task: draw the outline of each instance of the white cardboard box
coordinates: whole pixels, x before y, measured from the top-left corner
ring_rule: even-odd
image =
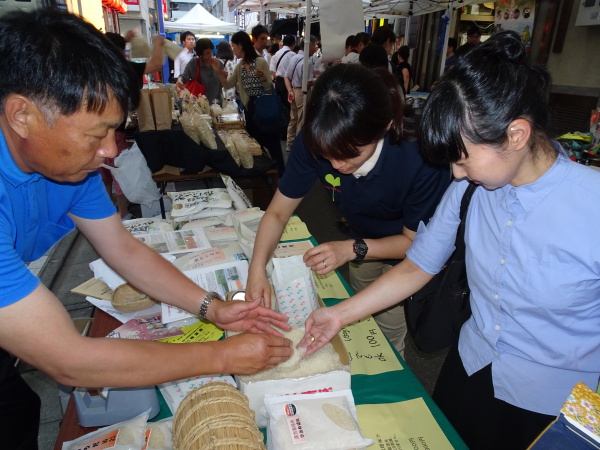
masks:
[[[270,380],[246,383],[242,382],[238,376],[235,377],[239,390],[249,398],[249,405],[255,413],[255,421],[259,427],[266,427],[267,423],[266,409],[264,403],[264,394],[281,395],[299,393],[303,393],[326,392],[350,389],[351,381],[351,376],[350,371],[338,370],[334,370],[323,374],[319,374],[301,378],[292,378],[277,380]],[[337,335],[330,341],[340,358],[340,362],[346,366],[350,366],[348,352],[340,337]]]

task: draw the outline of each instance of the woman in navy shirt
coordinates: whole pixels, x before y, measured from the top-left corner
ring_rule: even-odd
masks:
[[[315,83],[307,107],[304,129],[295,140],[285,173],[259,227],[250,269],[246,295],[253,299],[262,298],[266,304],[270,304],[270,287],[264,269],[272,254],[289,219],[300,202],[318,179],[328,192],[336,207],[349,223],[351,240],[324,243],[306,252],[304,260],[317,274],[325,274],[350,261],[350,285],[358,292],[404,258],[420,222],[430,218],[449,183],[448,165],[432,166],[424,161],[415,142],[402,140],[403,110],[402,92],[394,76],[385,69],[372,70],[358,65],[340,65],[326,71]],[[374,317],[399,353],[403,354],[406,329],[403,306],[399,303]]]

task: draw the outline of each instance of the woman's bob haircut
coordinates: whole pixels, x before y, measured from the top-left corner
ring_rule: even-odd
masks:
[[[340,64],[324,72],[318,79],[313,88],[308,101],[303,132],[304,144],[311,154],[317,157],[339,160],[351,159],[360,155],[359,148],[380,141],[388,132],[392,143],[398,143],[402,136],[403,110],[403,98],[397,80],[385,69],[369,69],[357,64]]]

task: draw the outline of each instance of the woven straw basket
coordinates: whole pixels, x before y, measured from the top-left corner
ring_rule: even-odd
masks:
[[[232,386],[226,383],[213,382],[193,390],[184,398],[176,412],[173,424],[173,432],[174,450],[264,450],[263,437],[254,420],[254,412],[250,409],[247,397]]]
[[[111,302],[113,307],[120,312],[125,313],[134,312],[146,309],[156,304],[156,301],[126,283],[117,287],[113,293]]]

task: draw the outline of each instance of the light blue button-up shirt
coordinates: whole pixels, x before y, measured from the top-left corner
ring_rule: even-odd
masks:
[[[472,316],[461,329],[459,351],[466,371],[470,375],[491,363],[495,397],[518,407],[543,414],[556,415],[576,383],[582,381],[595,391],[600,377],[600,222],[600,172],[573,162],[561,151],[556,161],[549,171],[533,183],[517,187],[507,185],[491,192],[480,186],[474,193],[468,211],[466,226],[466,262],[471,295]],[[417,235],[406,256],[428,273],[437,273],[453,251],[461,199],[467,185],[466,181],[452,182],[429,225],[420,224]]]

